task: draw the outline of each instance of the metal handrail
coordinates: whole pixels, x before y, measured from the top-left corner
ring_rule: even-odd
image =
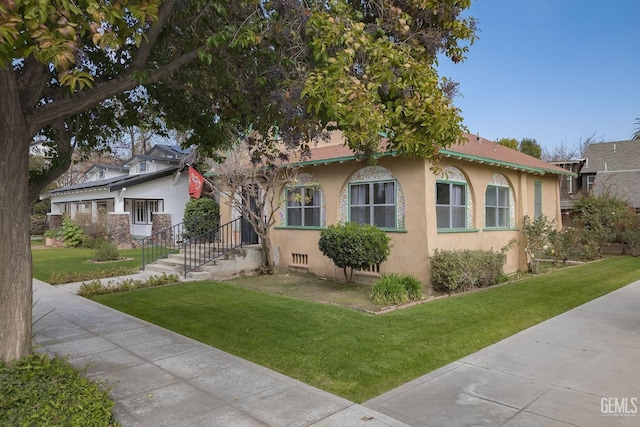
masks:
[[[201,229],[210,223],[219,224],[219,216],[212,218],[207,218],[203,221],[197,217],[191,220],[182,222],[157,232],[141,240],[142,252],[142,269],[144,270],[145,266],[163,258],[167,258],[171,254],[178,253],[184,243],[191,235],[204,233]]]
[[[184,253],[184,276],[203,265],[223,256],[235,249],[243,246],[239,231],[242,218],[239,217],[214,229],[201,234],[184,242],[182,249]]]
[[[233,250],[243,246],[239,231],[242,218],[240,217],[227,223],[206,231],[196,234],[202,226],[197,219],[192,222],[186,222],[180,223],[142,239],[142,268],[158,259],[165,258],[172,254],[182,251],[184,255],[184,276],[203,265],[223,256]]]

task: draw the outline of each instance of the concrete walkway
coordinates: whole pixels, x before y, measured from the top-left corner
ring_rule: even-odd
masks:
[[[34,279],[34,324],[35,341],[43,351],[68,356],[74,366],[87,369],[88,377],[105,380],[112,388],[116,416],[124,426],[400,426],[636,426],[640,422],[640,281],[540,324],[362,404],[358,405],[221,351],[75,295],[76,285],[52,286]]]
[[[384,413],[413,426],[567,426],[640,426],[640,285],[639,281],[535,326],[364,403],[368,407]]]
[[[90,378],[107,382],[116,405],[114,413],[123,426],[327,426],[404,426],[399,421],[219,350],[86,299],[75,294],[76,285],[53,286],[34,279],[34,340],[40,351],[67,356],[71,364],[85,371]]]

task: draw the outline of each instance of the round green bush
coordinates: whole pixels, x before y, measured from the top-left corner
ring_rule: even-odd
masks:
[[[191,238],[197,237],[216,229],[219,225],[219,205],[214,199],[208,198],[202,198],[189,200],[185,206],[184,213],[184,225],[186,233],[186,237]]]
[[[319,248],[322,253],[333,261],[336,265],[344,270],[345,280],[350,281],[354,269],[366,269],[372,265],[381,263],[386,260],[390,253],[390,240],[385,232],[372,225],[363,225],[355,223],[345,223],[336,225],[331,225],[322,231],[319,241]],[[347,275],[347,268],[351,268],[351,276]]]

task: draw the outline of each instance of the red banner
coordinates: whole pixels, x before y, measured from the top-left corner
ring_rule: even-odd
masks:
[[[204,177],[197,171],[193,167],[189,166],[189,195],[194,198],[198,199],[201,197],[201,193],[204,182]]]

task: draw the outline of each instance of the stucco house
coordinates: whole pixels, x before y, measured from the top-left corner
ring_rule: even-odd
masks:
[[[281,267],[304,271],[340,279],[343,272],[318,250],[320,231],[328,225],[349,221],[374,224],[387,232],[393,245],[387,262],[356,273],[356,279],[362,281],[371,280],[386,272],[411,273],[427,284],[429,279],[429,257],[437,249],[487,249],[499,250],[513,239],[522,240],[521,224],[524,216],[536,217],[543,214],[561,226],[558,175],[573,174],[566,170],[477,136],[465,135],[466,143],[455,145],[440,151],[442,158],[435,173],[430,162],[400,157],[390,153],[380,156],[375,165],[362,164],[340,140],[312,149],[311,157],[298,163],[300,170],[298,183],[285,189],[279,221],[271,232],[273,244],[279,248]],[[506,254],[505,270],[508,274],[527,267],[523,245],[513,245]],[[230,217],[232,212],[223,208],[220,215]]]
[[[51,198],[50,228],[54,228],[60,223],[62,215],[69,215],[73,220],[78,214],[90,215],[95,222],[101,216],[105,216],[113,238],[120,244],[125,244],[131,241],[131,236],[149,236],[152,232],[153,216],[163,217],[165,221],[156,221],[156,227],[167,227],[182,221],[185,204],[189,199],[187,173],[180,170],[181,159],[186,155],[186,151],[178,146],[156,145],[145,155],[137,155],[127,160],[118,166],[95,164],[85,174],[85,182],[80,183],[50,191],[42,196]]]

